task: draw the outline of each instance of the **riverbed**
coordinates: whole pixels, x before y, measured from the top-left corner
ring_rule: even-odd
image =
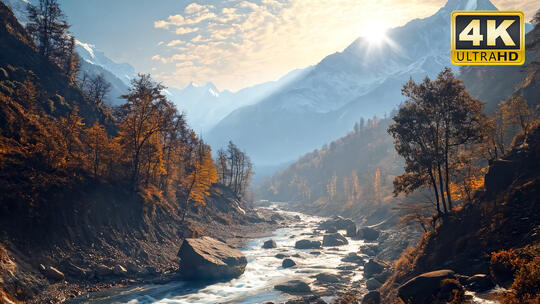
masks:
[[[320,249],[294,249],[297,240],[306,239],[322,241],[322,235],[316,231],[318,224],[326,218],[307,215],[300,213],[280,210],[276,212],[291,220],[287,221],[287,226],[276,230],[269,236],[249,240],[246,245],[240,248],[248,260],[245,272],[238,278],[225,282],[206,284],[179,281],[166,284],[151,284],[133,287],[111,289],[87,294],[77,299],[72,303],[124,303],[135,304],[158,303],[241,303],[282,302],[298,296],[286,294],[274,289],[275,285],[296,279],[302,280],[309,284],[314,294],[319,294],[324,301],[331,302],[342,289],[362,280],[362,267],[355,263],[350,263],[341,261],[348,253],[356,252],[365,241],[348,239],[349,244],[335,247],[324,247]],[[344,281],[339,291],[317,283],[314,276],[321,273],[338,274]],[[296,266],[289,268],[282,268],[282,259],[275,257],[279,253],[286,255],[295,261]],[[262,249],[263,243],[270,239],[276,240],[277,248],[269,249]]]

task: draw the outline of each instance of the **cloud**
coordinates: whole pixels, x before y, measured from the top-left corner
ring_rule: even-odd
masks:
[[[399,0],[320,0],[316,1],[296,0],[243,0],[218,2],[214,5],[190,4],[181,12],[154,23],[155,27],[169,31],[171,35],[181,36],[180,40],[172,38],[163,51],[160,61],[164,63],[175,62],[176,64],[162,67],[160,77],[171,85],[182,86],[192,80],[199,82],[212,81],[222,88],[237,89],[260,82],[275,79],[293,69],[315,64],[327,55],[342,50],[358,37],[367,33],[373,24],[385,24],[388,28],[401,25],[412,19],[426,17],[434,13],[445,4],[446,0],[412,0],[405,3]],[[493,0],[500,9],[521,9],[507,5],[498,6],[506,0]],[[515,3],[527,0],[508,0]],[[187,60],[198,64],[186,64]]]

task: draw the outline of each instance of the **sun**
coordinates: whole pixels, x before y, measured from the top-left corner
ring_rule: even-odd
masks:
[[[379,21],[375,21],[366,23],[364,28],[364,32],[362,36],[367,40],[369,44],[375,44],[377,45],[382,43],[387,40],[386,32],[387,32],[388,27],[384,22]]]

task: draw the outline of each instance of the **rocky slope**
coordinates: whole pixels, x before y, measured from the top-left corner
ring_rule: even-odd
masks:
[[[392,276],[381,289],[386,302],[391,303],[397,300],[398,288],[408,280],[423,273],[440,269],[452,269],[456,274],[467,276],[481,274],[496,282],[501,282],[494,263],[494,252],[513,250],[532,246],[532,256],[534,261],[538,262],[538,246],[540,242],[540,219],[535,215],[540,214],[539,196],[539,181],[538,172],[540,164],[540,126],[538,122],[529,134],[516,137],[512,151],[502,159],[491,163],[485,178],[485,190],[476,193],[475,200],[449,215],[433,231],[426,233],[416,247],[406,251],[394,265]],[[540,278],[533,273],[527,279],[528,287],[538,283]],[[513,275],[516,269],[510,272],[510,283]],[[507,287],[511,284],[502,284]]]
[[[81,92],[62,72],[59,67],[39,55],[31,39],[7,6],[0,2],[0,168],[0,303],[8,299],[33,303],[61,302],[83,290],[118,284],[125,284],[163,278],[165,274],[177,272],[179,260],[177,256],[182,238],[206,235],[238,241],[237,234],[248,235],[272,224],[259,217],[227,188],[217,184],[212,187],[204,207],[191,207],[187,219],[183,223],[179,205],[151,186],[135,190],[121,179],[108,180],[91,177],[81,170],[70,171],[46,165],[47,153],[51,147],[47,142],[51,136],[49,127],[77,108],[84,126],[99,122],[113,135],[116,131],[114,119],[107,110],[86,100]]]

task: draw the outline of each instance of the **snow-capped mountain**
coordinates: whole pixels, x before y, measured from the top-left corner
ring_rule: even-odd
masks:
[[[118,63],[112,60],[106,56],[103,52],[99,50],[93,45],[76,40],[76,48],[77,52],[81,58],[88,63],[102,67],[104,69],[109,71],[121,80],[127,85],[129,85],[131,80],[136,76],[135,70],[130,64],[126,63]]]
[[[402,26],[386,31],[387,40],[375,46],[361,36],[343,51],[327,56],[305,75],[267,97],[260,102],[234,111],[213,128],[206,138],[215,149],[223,146],[230,140],[244,148],[257,165],[269,166],[294,160],[299,156],[345,134],[352,129],[353,124],[362,117],[368,118],[374,115],[382,116],[388,113],[403,101],[401,94],[401,86],[411,77],[418,80],[426,76],[433,77],[446,66],[450,66],[450,13],[455,10],[497,10],[489,0],[449,0],[446,5],[433,15],[423,19],[415,19]]]
[[[177,106],[181,111],[185,112],[189,125],[198,132],[206,133],[221,120],[233,111],[244,106],[254,104],[258,102],[284,86],[308,73],[313,67],[306,67],[308,68],[294,70],[277,80],[266,82],[242,89],[236,92],[232,92],[227,90],[220,91],[213,83],[209,82],[203,85],[199,85],[192,82],[182,89],[168,88],[169,97]]]
[[[118,105],[124,101],[119,97],[128,91],[130,79],[134,77],[135,73],[134,68],[130,65],[126,63],[117,63],[110,59],[102,52],[98,50],[92,45],[83,42],[77,41],[76,51],[81,56],[81,73],[86,73],[91,76],[99,74],[103,74],[108,82],[111,83],[111,90],[107,96],[109,104]],[[29,21],[27,15],[27,4],[38,5],[38,0],[1,0],[10,7],[20,23],[24,25]]]

